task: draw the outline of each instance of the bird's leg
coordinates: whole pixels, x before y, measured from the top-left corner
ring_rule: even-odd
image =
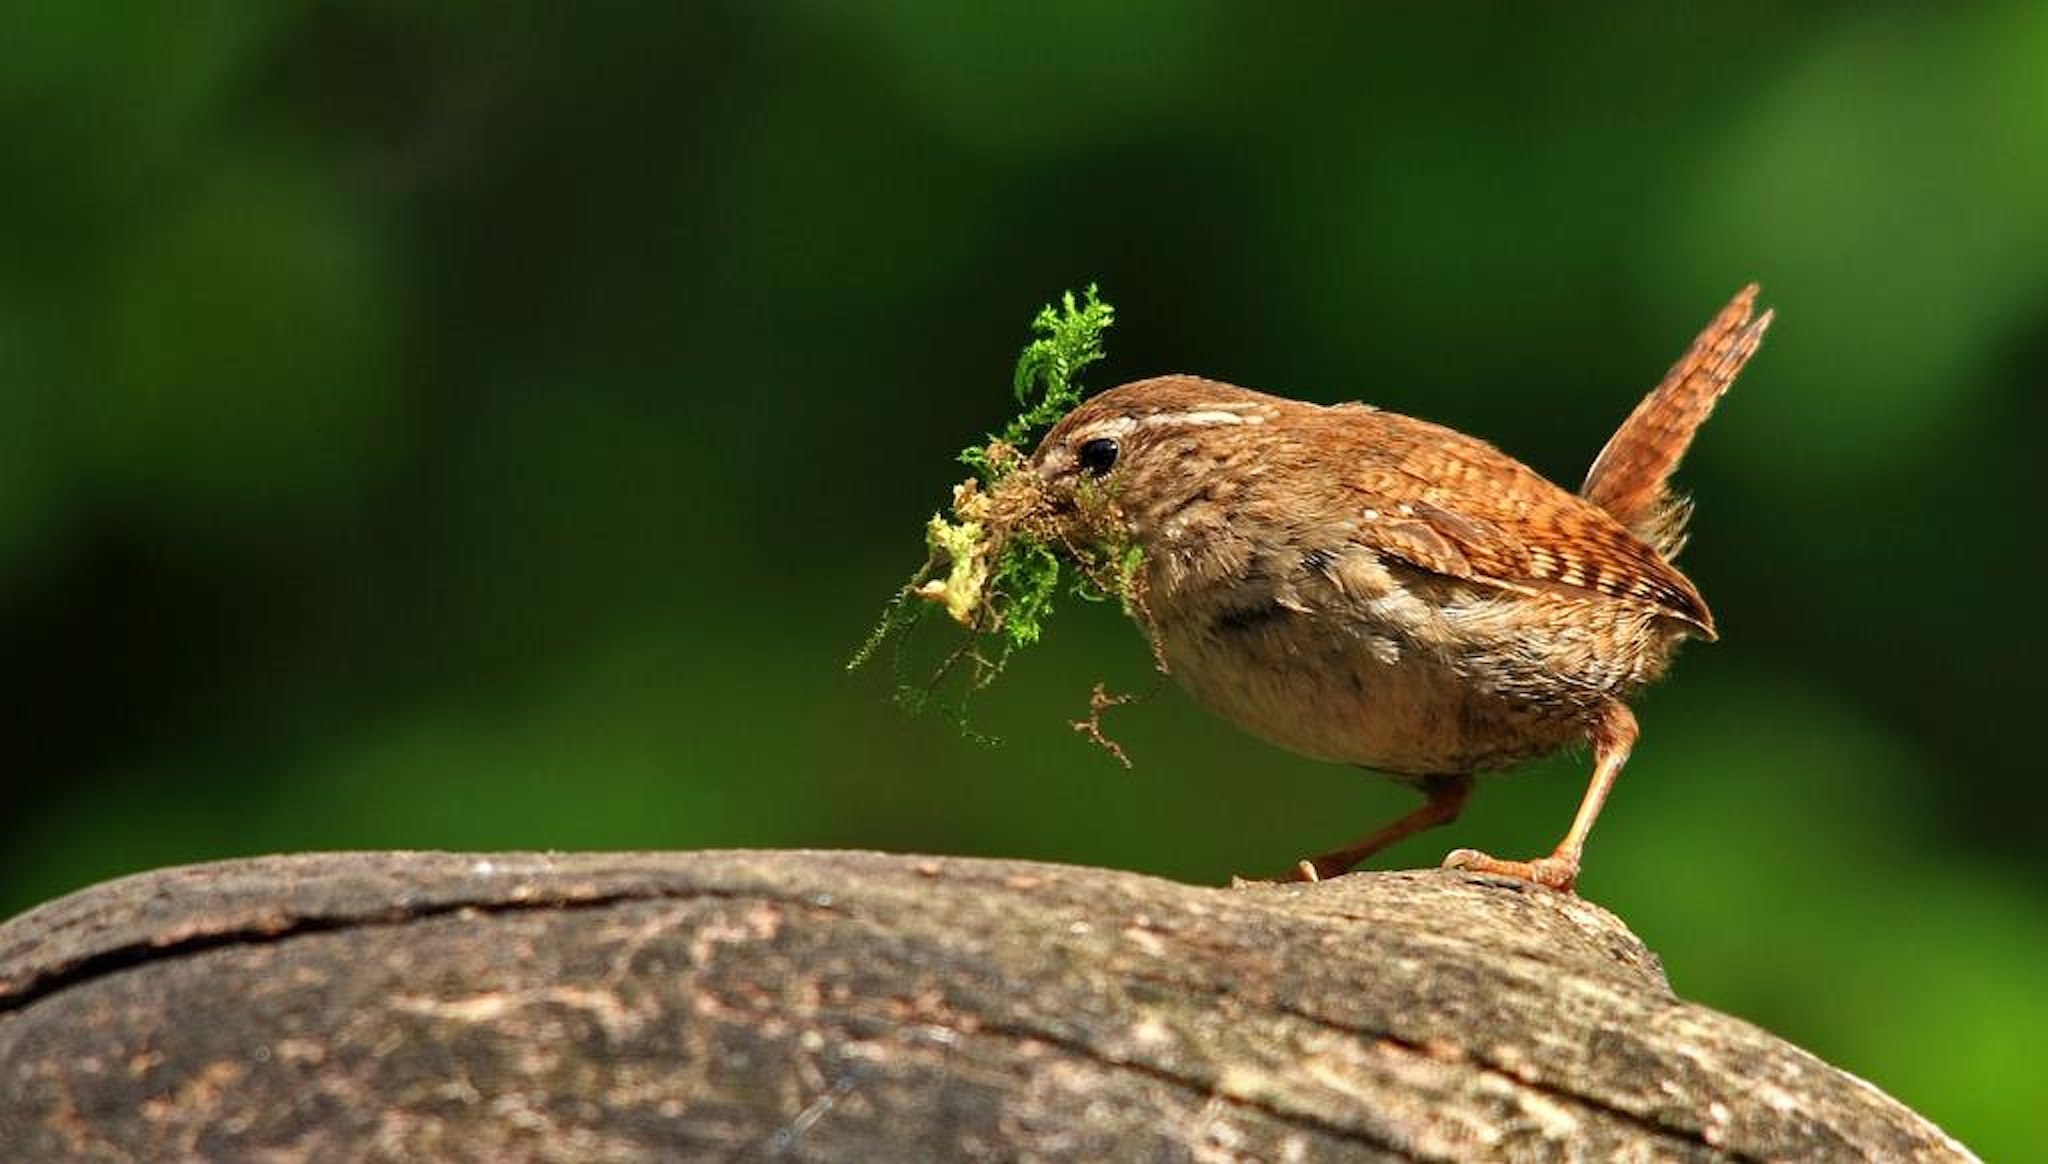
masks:
[[[1503,875],[1530,881],[1564,892],[1574,893],[1586,839],[1637,738],[1639,729],[1632,713],[1620,701],[1609,700],[1587,733],[1595,756],[1594,772],[1569,831],[1550,856],[1526,861],[1501,860],[1472,849],[1457,849],[1445,857],[1444,868]]]
[[[1293,880],[1313,882],[1340,875],[1368,857],[1419,832],[1451,822],[1460,814],[1471,792],[1473,782],[1470,774],[1427,776],[1419,784],[1427,799],[1423,805],[1367,836],[1330,852],[1298,862],[1293,875]]]

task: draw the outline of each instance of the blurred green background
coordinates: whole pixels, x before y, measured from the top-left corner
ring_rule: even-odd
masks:
[[[977,711],[995,749],[889,707],[887,677],[840,666],[921,551],[921,524],[960,473],[952,452],[1007,418],[1009,367],[1041,302],[1093,278],[1122,312],[1094,386],[1179,369],[1318,400],[1361,398],[1483,434],[1567,484],[1726,296],[1754,277],[1781,318],[1683,474],[1701,505],[1686,562],[1724,628],[1638,707],[1646,735],[1593,842],[1583,892],[1616,909],[1664,956],[1679,990],[1769,1026],[1895,1092],[1995,1159],[2036,1147],[2048,1020],[2048,793],[2026,725],[2039,722],[2041,437],[2048,344],[2048,5],[1633,6],[1546,12],[1452,7],[890,3],[466,4],[15,0],[0,36],[0,640],[5,660],[0,911],[157,864],[311,847],[861,846],[1099,863],[1206,881],[1284,866],[1408,808],[1410,792],[1246,739],[1169,690],[1109,721],[1138,764],[1126,773],[1068,729],[1094,682],[1144,687],[1148,653],[1115,611],[1072,602]],[[1391,863],[1430,864],[1454,844],[1533,854],[1560,835],[1583,784],[1584,759],[1563,758],[1485,786],[1465,822],[1391,853]]]

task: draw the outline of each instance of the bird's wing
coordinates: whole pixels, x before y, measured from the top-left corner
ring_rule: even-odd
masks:
[[[1487,518],[1425,502],[1410,504],[1412,516],[1374,525],[1370,539],[1377,549],[1421,569],[1451,577],[1525,592],[1546,590],[1593,595],[1649,605],[1712,636],[1712,616],[1693,584],[1642,542],[1616,526],[1578,521],[1565,525],[1519,522],[1514,532]]]
[[[1349,481],[1349,509],[1359,516],[1355,540],[1421,570],[1516,592],[1555,591],[1643,604],[1695,627],[1706,637],[1714,636],[1712,616],[1695,587],[1673,566],[1604,511],[1554,485],[1491,446],[1448,429],[1404,419],[1418,439],[1391,450],[1382,444],[1376,462]]]

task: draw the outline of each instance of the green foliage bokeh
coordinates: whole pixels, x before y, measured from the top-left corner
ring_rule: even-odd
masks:
[[[1683,470],[1700,507],[1685,562],[1722,624],[1639,709],[1645,738],[1592,842],[1583,886],[1661,950],[1679,990],[1763,1023],[1902,1096],[1993,1159],[2030,1150],[2048,1018],[2048,883],[2037,855],[2048,799],[2032,743],[2043,632],[2023,602],[2036,583],[2048,305],[2048,8],[2029,3],[1553,10],[1347,7],[1317,15],[1242,3],[459,5],[222,2],[137,8],[26,1],[0,37],[0,613],[6,674],[0,909],[159,864],[303,848],[863,846],[1085,861],[1205,880],[1276,869],[1405,809],[1407,792],[1250,741],[1168,692],[1112,713],[1131,773],[1069,730],[1095,681],[1143,689],[1150,656],[1115,607],[1073,603],[976,709],[1006,746],[988,749],[887,707],[888,684],[840,670],[879,604],[922,555],[921,526],[959,474],[954,451],[1010,413],[1009,376],[1030,312],[1061,289],[1098,278],[1120,317],[1091,386],[1182,370],[1317,400],[1362,399],[1483,434],[1567,484],[1726,296],[1756,278],[1780,320]],[[1427,864],[1453,844],[1532,853],[1555,841],[1582,786],[1582,757],[1486,783],[1466,821],[1390,855]]]

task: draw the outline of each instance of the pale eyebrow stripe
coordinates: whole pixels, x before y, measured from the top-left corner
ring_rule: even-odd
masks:
[[[1250,415],[1221,408],[1200,408],[1191,411],[1153,414],[1142,419],[1139,423],[1144,427],[1167,426],[1209,426],[1258,424],[1264,422],[1265,417],[1254,414]]]

